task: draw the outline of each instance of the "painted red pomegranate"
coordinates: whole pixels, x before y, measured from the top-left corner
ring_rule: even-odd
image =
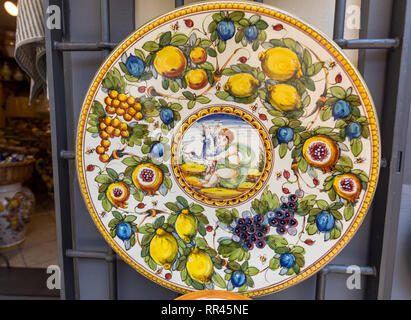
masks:
[[[303,146],[303,156],[307,163],[314,167],[319,168],[323,170],[323,172],[330,172],[333,166],[335,165],[339,158],[340,151],[337,144],[334,140],[327,136],[323,135],[318,135],[306,140]]]

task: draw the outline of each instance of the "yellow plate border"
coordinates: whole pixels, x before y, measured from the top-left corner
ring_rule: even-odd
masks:
[[[91,216],[98,229],[108,243],[122,259],[146,277],[163,286],[178,292],[185,293],[196,291],[186,289],[159,278],[143,268],[127,255],[116,243],[105,229],[93,207],[87,192],[82,162],[82,142],[87,116],[97,89],[108,70],[122,53],[134,42],[153,29],[174,19],[196,12],[205,12],[215,10],[241,10],[246,12],[255,13],[277,19],[283,23],[292,25],[315,40],[328,50],[341,66],[349,75],[356,86],[359,92],[369,120],[372,154],[370,179],[363,203],[355,219],[340,241],[324,255],[322,259],[289,280],[265,289],[250,291],[243,295],[250,297],[265,295],[282,290],[298,283],[316,273],[334,258],[345,246],[358,230],[371,204],[377,185],[380,166],[380,148],[379,127],[375,109],[368,89],[360,74],[341,50],[336,43],[304,21],[276,8],[259,3],[243,1],[219,1],[198,3],[181,7],[150,21],[135,31],[116,47],[96,74],[87,92],[80,114],[77,128],[76,147],[76,163],[77,175],[82,195]]]

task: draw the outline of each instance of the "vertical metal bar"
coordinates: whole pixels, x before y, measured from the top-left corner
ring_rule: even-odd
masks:
[[[334,40],[337,39],[343,39],[344,37],[345,14],[346,10],[346,0],[336,0],[335,10],[334,21],[334,25],[333,36]]]
[[[106,253],[113,258],[107,260],[107,264],[108,262],[109,298],[111,300],[117,300],[118,296],[117,283],[117,263],[115,258],[116,254],[109,246]],[[110,15],[109,0],[101,0],[101,38],[102,42],[110,42]],[[109,54],[110,50],[103,50],[104,58]]]
[[[55,51],[52,44],[56,41],[62,41],[63,37],[63,26],[59,29],[53,29],[45,28],[47,67],[48,92],[50,107],[50,120],[52,133],[51,137],[52,143],[53,174],[54,182],[55,206],[57,236],[59,265],[61,270],[62,285],[61,294],[61,299],[75,299],[75,294],[74,267],[73,260],[65,255],[65,250],[72,247],[72,229],[71,212],[70,189],[69,183],[71,179],[67,160],[60,157],[60,152],[67,149],[67,131],[65,91],[64,74],[63,53]],[[45,0],[44,10],[54,4],[63,10],[63,4],[61,0]],[[47,17],[46,11],[44,16]]]
[[[391,37],[402,37],[401,47],[391,50],[388,58],[383,110],[381,117],[381,143],[384,147],[383,154],[388,161],[388,167],[381,170],[378,187],[376,192],[372,218],[370,242],[372,246],[370,252],[369,263],[376,266],[379,271],[379,278],[368,280],[366,290],[366,297],[370,299],[391,299],[393,276],[395,265],[397,237],[404,173],[403,167],[398,171],[395,165],[401,152],[405,151],[407,144],[407,133],[410,111],[411,93],[408,86],[411,81],[411,71],[408,64],[411,59],[411,3],[406,0],[394,0],[393,5],[391,23]]]
[[[179,7],[184,5],[184,0],[175,0],[175,8]]]

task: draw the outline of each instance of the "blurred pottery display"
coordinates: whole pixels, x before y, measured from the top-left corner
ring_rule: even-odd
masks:
[[[17,183],[18,184],[6,185],[0,185],[0,249],[9,248],[21,244],[25,239],[24,235],[30,220],[30,212],[34,205],[34,195],[29,189],[22,186],[21,184]]]
[[[0,70],[0,75],[2,80],[6,81],[10,81],[13,73],[10,67],[8,62],[5,61],[2,66]]]
[[[359,73],[337,45],[318,30],[286,12],[255,2],[229,1],[212,1],[179,8],[150,22],[126,38],[101,66],[90,86],[79,117],[76,152],[78,179],[85,203],[98,229],[109,244],[124,260],[148,278],[170,289],[182,292],[212,290],[237,293],[252,297],[285,289],[310,277],[334,258],[357,232],[371,204],[379,175],[380,145],[378,122],[370,93]]]

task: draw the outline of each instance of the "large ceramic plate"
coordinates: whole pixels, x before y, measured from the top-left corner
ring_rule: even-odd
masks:
[[[284,289],[305,279],[320,269],[341,251],[358,229],[370,205],[376,186],[380,158],[378,125],[371,98],[362,78],[336,45],[313,27],[287,13],[262,4],[219,1],[188,6],[159,17],[133,33],[114,50],[101,67],[88,90],[79,119],[76,154],[79,180],[84,198],[93,220],[106,240],[122,258],[143,275],[168,288],[182,292],[206,289],[226,290],[256,296]]]

